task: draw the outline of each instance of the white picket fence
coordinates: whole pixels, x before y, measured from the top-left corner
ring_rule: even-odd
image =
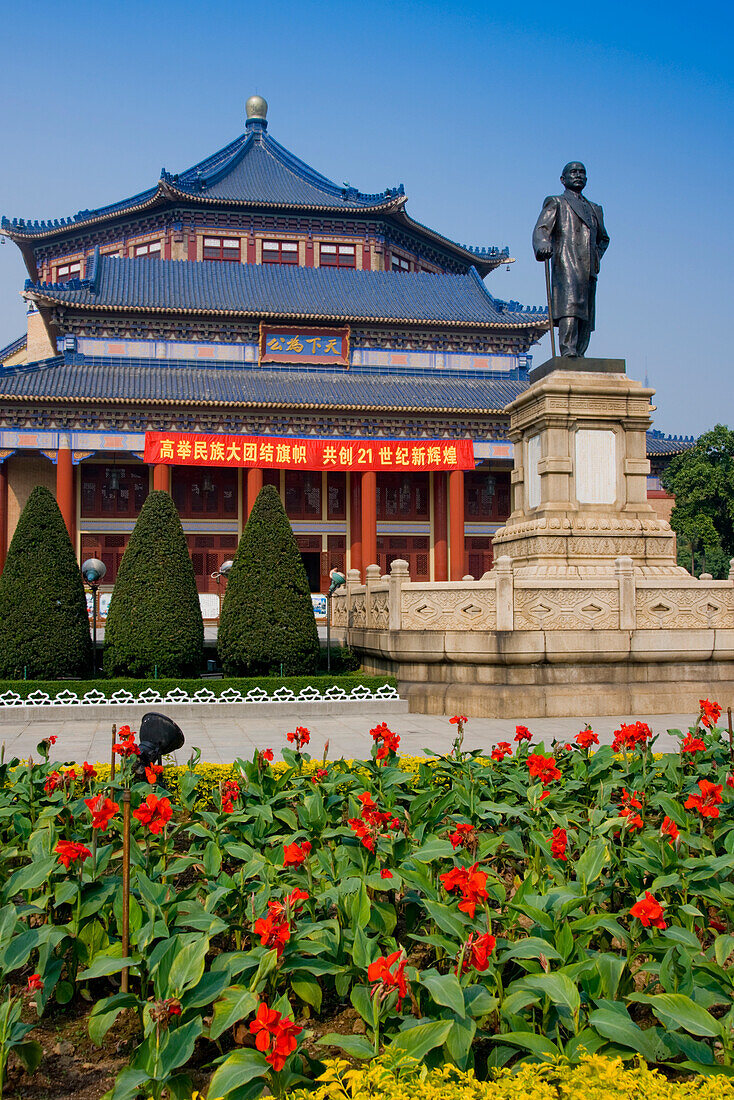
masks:
[[[96,687],[81,695],[66,688],[53,695],[39,689],[24,697],[10,689],[0,694],[0,707],[69,705],[114,705],[121,706],[137,704],[206,704],[219,705],[237,703],[256,703],[329,702],[333,701],[354,702],[393,700],[399,699],[399,692],[390,685],[386,684],[374,690],[362,685],[357,685],[348,692],[342,687],[335,685],[328,688],[322,693],[316,688],[307,685],[297,693],[284,685],[270,694],[259,686],[244,693],[234,688],[227,688],[219,695],[207,688],[201,688],[191,694],[178,687],[164,693],[148,687],[138,695],[126,690],[119,690],[108,696]]]

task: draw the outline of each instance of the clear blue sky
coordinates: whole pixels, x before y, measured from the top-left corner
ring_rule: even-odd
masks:
[[[270,130],[279,141],[329,177],[370,192],[404,182],[411,216],[464,243],[509,245],[517,263],[488,277],[491,293],[536,305],[544,302],[543,270],[531,255],[530,233],[544,196],[557,191],[560,169],[569,159],[584,159],[590,177],[586,195],[603,205],[611,241],[599,283],[598,325],[590,354],[627,358],[628,372],[657,388],[657,426],[668,432],[698,434],[718,421],[734,423],[731,340],[734,235],[729,217],[734,146],[732,119],[732,5],[630,3],[573,5],[406,2],[249,3],[31,2],[6,8],[3,19],[0,213],[29,218],[61,217],[131,195],[157,181],[161,166],[180,171],[243,132],[245,98],[256,91],[268,99]],[[17,295],[26,273],[16,247],[0,247],[0,344],[24,331],[24,308]],[[532,350],[537,364],[548,356],[547,338]]]

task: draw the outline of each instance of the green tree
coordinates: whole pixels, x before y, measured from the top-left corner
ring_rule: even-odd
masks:
[[[734,557],[734,431],[720,424],[699,438],[693,448],[674,457],[661,478],[665,490],[676,497],[670,523],[678,537],[678,561],[697,575],[707,571],[717,578],[724,578],[728,575],[730,558]]]
[[[274,486],[265,486],[258,495],[239,544],[229,576],[221,614],[218,638],[218,655],[225,672],[234,675],[279,674],[308,674],[318,670],[319,642],[307,576],[291,527]]]
[[[204,631],[194,572],[179,516],[171,498],[166,492],[154,491],[146,499],[121,562],[111,600],[105,629],[104,670],[108,676],[123,675],[172,677],[197,675],[202,667]]]
[[[53,495],[47,488],[39,486],[33,489],[18,521],[0,580],[0,676],[7,678],[23,678],[52,679],[60,677],[85,677],[92,672],[92,647],[83,580],[65,524]]]

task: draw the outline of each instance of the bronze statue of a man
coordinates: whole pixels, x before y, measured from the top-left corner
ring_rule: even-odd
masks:
[[[552,260],[552,288],[551,297],[553,321],[558,327],[561,356],[566,357],[584,357],[595,322],[596,285],[601,259],[609,244],[609,238],[604,226],[602,208],[581,195],[588,179],[584,165],[578,162],[570,162],[564,168],[560,178],[565,188],[563,195],[546,197],[533,233],[533,246],[537,261]]]

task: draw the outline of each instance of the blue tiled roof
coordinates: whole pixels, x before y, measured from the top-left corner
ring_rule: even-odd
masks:
[[[27,343],[27,334],[25,333],[1,349],[0,350],[0,364],[15,353],[23,349]]]
[[[199,312],[309,320],[438,323],[448,325],[547,328],[545,308],[523,309],[494,300],[473,268],[465,275],[361,271],[354,269],[312,268],[275,264],[248,264],[105,257],[97,253],[88,266],[87,277],[60,284],[26,283],[25,292],[28,298],[88,309],[186,313]]]
[[[127,360],[104,357],[85,357],[71,353],[25,367],[0,369],[0,401],[4,397],[53,400],[111,402],[139,401],[184,404],[353,408],[376,410],[447,410],[497,413],[525,389],[527,382],[482,378],[470,379],[386,376],[363,373],[283,371],[243,367],[239,364],[205,365],[191,361]]]
[[[694,436],[667,435],[657,430],[649,430],[647,434],[647,455],[652,456],[665,456],[678,454],[695,447],[696,440]]]

